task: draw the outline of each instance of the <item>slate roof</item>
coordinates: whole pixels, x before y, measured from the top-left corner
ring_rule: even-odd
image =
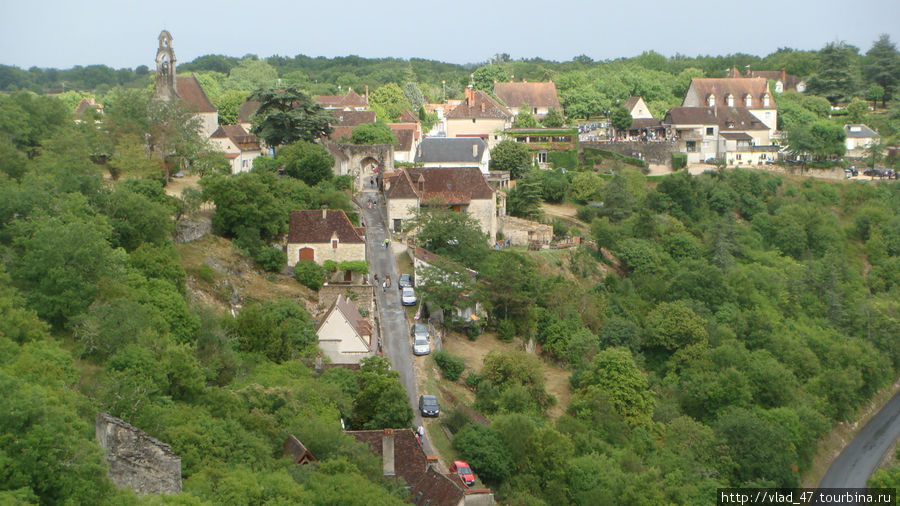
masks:
[[[848,138],[878,138],[879,134],[866,125],[862,124],[847,124],[843,126]]]
[[[196,113],[211,113],[219,111],[207,97],[195,76],[190,76],[176,76],[177,81],[176,86],[178,96]]]
[[[473,94],[473,98],[470,104],[464,101],[450,111],[446,116],[447,119],[470,119],[474,118],[491,119],[509,119],[513,116],[509,111],[486,93],[477,89]]]
[[[431,137],[423,140],[418,147],[415,158],[415,163],[444,162],[480,162],[483,158],[487,145],[480,137],[465,137],[449,138]],[[477,151],[473,157],[473,145]]]
[[[288,243],[298,243],[315,244],[330,243],[332,236],[336,234],[339,241],[345,243],[364,243],[361,238],[343,210],[330,210],[324,210],[326,214],[323,219],[323,210],[297,210],[291,211],[288,238]]]
[[[238,121],[241,123],[247,123],[251,122],[251,117],[256,113],[259,108],[261,104],[259,101],[251,100],[245,100],[238,108]]]
[[[543,82],[527,82],[523,80],[522,82],[494,82],[494,94],[508,107],[512,109],[518,109],[523,103],[533,107],[546,107],[560,109],[560,104],[558,99],[556,87],[553,81]]]
[[[242,151],[260,150],[256,136],[247,132],[241,125],[221,125],[209,138],[228,138]]]
[[[763,106],[763,97],[768,91],[768,84],[767,79],[761,77],[747,78],[693,78],[682,105],[690,105],[688,99],[691,94],[701,104],[705,107],[707,98],[711,94],[715,95],[716,105],[725,104],[726,96],[733,95],[735,105],[744,106],[745,96],[749,93],[751,97],[751,108],[758,109],[762,108],[775,109],[776,105],[774,97],[770,95],[768,108]]]
[[[332,126],[332,132],[328,138],[334,141],[340,141],[345,138],[348,139],[351,137],[354,126],[345,126],[340,124],[338,125]]]
[[[667,112],[663,122],[669,125],[713,125],[717,124],[717,119],[712,108],[708,107],[674,107]]]
[[[494,193],[481,171],[476,167],[446,168],[427,168],[415,167],[402,169],[391,178],[387,198],[394,199],[418,198],[421,202],[436,199],[447,204],[465,204],[474,199],[491,199]]]

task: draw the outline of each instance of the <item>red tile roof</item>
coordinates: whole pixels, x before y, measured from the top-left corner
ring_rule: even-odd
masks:
[[[693,93],[695,99],[703,106],[707,105],[707,97],[712,94],[715,98],[715,105],[726,105],[726,98],[729,94],[733,97],[735,106],[745,106],[745,97],[748,93],[751,98],[751,108],[758,109],[763,108],[763,96],[768,93],[768,83],[766,78],[693,78],[683,104],[688,106],[688,95]],[[769,109],[776,109],[775,99],[769,94]]]
[[[252,151],[260,149],[256,136],[248,133],[241,125],[221,125],[209,138],[227,138],[242,151]]]
[[[358,441],[367,443],[375,454],[383,457],[383,438],[389,435],[393,436],[394,442],[394,465],[395,475],[402,477],[408,484],[415,484],[425,475],[426,467],[426,456],[413,430],[407,429],[366,430],[362,431],[347,431],[346,433]]]
[[[469,119],[473,118],[494,119],[509,119],[513,116],[507,109],[483,91],[478,90],[473,92],[471,100],[462,102],[446,115],[447,119]]]
[[[407,109],[400,115],[399,120],[402,123],[419,123],[419,118],[409,110]]]
[[[339,242],[350,243],[363,243],[362,238],[357,234],[356,230],[343,210],[295,210],[291,212],[288,239],[288,243],[295,243],[318,244],[329,243],[335,233]]]
[[[552,81],[546,82],[524,82],[495,82],[494,87],[494,93],[505,105],[511,109],[518,109],[521,105],[526,104],[533,107],[546,107],[560,109],[560,106],[555,85]]]
[[[200,113],[210,113],[218,111],[208,98],[194,75],[189,76],[177,76],[177,81],[176,86],[178,96],[190,107],[193,112]]]
[[[428,168],[414,167],[402,169],[392,177],[390,187],[387,193],[387,198],[391,199],[404,198],[419,198],[421,202],[436,199],[448,204],[459,204],[468,203],[474,199],[490,199],[493,195],[493,190],[479,169],[475,167],[445,168]]]
[[[376,121],[376,113],[373,111],[356,111],[354,110],[346,111],[338,109],[332,109],[331,112],[337,121],[333,125],[354,127],[363,124],[372,123]]]
[[[346,94],[342,96],[329,96],[325,95],[321,96],[316,96],[315,100],[321,104],[325,108],[331,109],[354,108],[364,108],[369,106],[367,98],[356,93],[350,88]]]

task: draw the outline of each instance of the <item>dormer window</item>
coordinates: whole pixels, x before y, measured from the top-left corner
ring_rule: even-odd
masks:
[[[769,107],[770,105],[770,96],[768,93],[764,93],[762,99],[764,108],[765,107]]]
[[[733,107],[734,105],[734,98],[732,94],[728,94],[727,96],[726,94],[726,102],[728,107]]]
[[[713,94],[709,94],[707,97],[707,105],[710,107],[714,107],[715,105],[715,95]]]
[[[749,93],[745,95],[744,99],[745,103],[745,107],[751,107],[752,103],[752,97]]]

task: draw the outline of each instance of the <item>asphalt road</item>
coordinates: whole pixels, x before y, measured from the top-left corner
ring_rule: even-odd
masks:
[[[384,240],[387,235],[384,201],[375,190],[365,190],[359,194],[362,216],[366,223],[367,258],[370,266],[370,274],[378,274],[380,282],[374,283],[379,314],[383,355],[390,360],[393,369],[399,373],[401,383],[406,390],[415,415],[413,426],[418,427],[423,425],[418,406],[418,397],[413,362],[409,323],[406,318],[406,312],[400,301],[400,292],[397,285],[399,276],[394,256],[391,249],[384,247]],[[381,286],[386,274],[390,274],[392,286],[383,292]],[[428,441],[427,434],[423,443],[426,454],[435,455]],[[377,207],[373,209],[367,208],[364,204],[371,199],[377,199]]]
[[[842,451],[832,463],[818,485],[819,488],[862,488],[866,486],[866,481],[877,468],[882,458],[900,434],[900,393],[898,393],[861,429],[852,441],[844,447]]]

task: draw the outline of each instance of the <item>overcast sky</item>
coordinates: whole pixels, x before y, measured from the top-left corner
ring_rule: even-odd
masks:
[[[418,57],[454,63],[479,63],[498,53],[509,53],[514,59],[535,57],[563,61],[584,53],[596,60],[635,56],[648,49],[667,55],[723,55],[738,52],[764,56],[781,47],[817,50],[829,41],[843,40],[867,52],[880,33],[888,33],[894,43],[900,42],[900,0],[755,0],[742,2],[715,0],[572,1],[524,0],[436,1],[346,0],[184,1],[111,0],[0,0],[0,63],[27,69],[32,66],[66,68],[76,65],[104,64],[116,68],[146,65],[153,69],[159,31],[170,30],[178,62],[187,62],[203,54],[309,56]]]

